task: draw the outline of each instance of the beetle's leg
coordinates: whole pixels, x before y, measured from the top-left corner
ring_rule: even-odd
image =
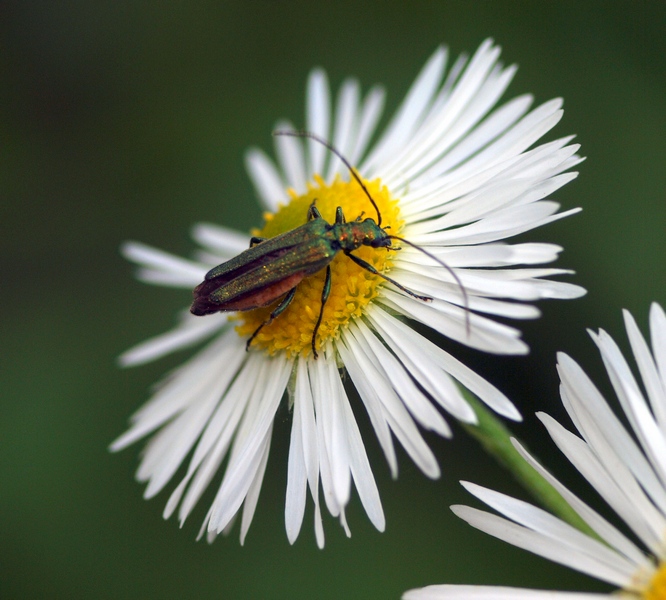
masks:
[[[413,297],[422,301],[429,302],[433,300],[433,298],[428,296],[424,296],[417,294],[403,286],[394,280],[379,272],[372,265],[347,251],[345,251],[345,255],[358,265],[368,271],[381,277],[391,283],[404,292]]]
[[[287,293],[287,294],[275,309],[271,313],[268,319],[259,325],[259,326],[249,338],[246,344],[246,351],[248,351],[252,342],[264,326],[269,324],[287,308],[293,299],[296,291],[296,287]]]
[[[249,247],[251,248],[260,243],[266,240],[268,238],[260,237],[256,237],[254,236],[250,238],[250,245]]]
[[[312,220],[316,218],[321,218],[321,215],[319,211],[316,207],[315,205],[316,201],[316,198],[315,198],[308,209],[307,218],[308,221]]]
[[[312,345],[313,355],[315,359],[319,358],[316,349],[316,336],[322,321],[325,303],[327,302],[331,289],[331,272],[330,265],[326,267],[326,274],[321,296],[321,306],[319,316],[313,331],[312,338]]]
[[[342,207],[337,207],[336,212],[335,224],[343,224],[347,221],[346,220],[342,210]]]

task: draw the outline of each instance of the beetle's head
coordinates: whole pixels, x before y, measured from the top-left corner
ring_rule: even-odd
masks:
[[[383,228],[379,227],[373,218],[368,218],[363,221],[364,236],[362,241],[363,245],[369,246],[373,248],[386,248],[391,246],[391,240]]]
[[[366,245],[367,245],[373,248],[387,248],[391,247],[391,239],[385,236],[382,238],[375,238],[369,241]]]

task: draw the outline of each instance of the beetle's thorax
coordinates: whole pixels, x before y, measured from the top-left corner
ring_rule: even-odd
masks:
[[[332,237],[332,241],[343,251],[352,251],[357,249],[364,245],[377,248],[382,247],[388,247],[392,244],[390,239],[381,227],[377,226],[376,222],[369,218],[362,221],[355,221],[343,223],[337,223],[331,226],[329,233]]]

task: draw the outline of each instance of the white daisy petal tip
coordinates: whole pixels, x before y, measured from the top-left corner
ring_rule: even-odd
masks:
[[[462,509],[466,508],[466,505],[455,504],[449,506],[450,510],[458,517],[461,510]]]
[[[326,70],[320,66],[316,66],[311,69],[308,76],[308,88],[320,88],[328,85],[327,80],[328,82]]]
[[[666,328],[666,313],[661,305],[657,302],[652,302],[650,306],[650,317],[660,324],[658,325],[662,328]]]
[[[287,198],[285,185],[281,176],[277,170],[272,160],[261,150],[257,148],[251,148],[245,154],[245,165],[258,197],[263,207],[269,211],[273,211],[278,209],[280,202],[284,202]]]
[[[512,421],[519,423],[523,421],[523,416],[513,403],[509,403],[500,407],[496,412],[503,417]]]
[[[549,196],[576,176],[570,169],[580,162],[570,137],[539,145],[539,141],[563,116],[559,98],[531,109],[529,93],[497,109],[498,104],[517,68],[499,63],[500,47],[487,38],[472,56],[462,56],[448,66],[448,50],[440,45],[425,63],[385,131],[376,132],[385,97],[380,87],[364,93],[356,80],[348,79],[332,96],[325,70],[315,67],[307,79],[305,130],[335,145],[354,166],[355,179],[341,165],[341,159],[316,139],[276,136],[272,158],[257,148],[245,153],[245,165],[267,219],[260,233],[278,253],[262,254],[267,246],[247,250],[248,236],[211,224],[196,224],[191,235],[202,248],[192,261],[129,241],[120,248],[124,256],[140,266],[138,277],[149,283],[200,290],[205,274],[218,265],[235,260],[209,278],[220,314],[183,317],[172,331],[139,344],[118,359],[125,366],[141,364],[206,340],[207,346],[158,385],[151,400],[136,414],[128,431],[111,445],[114,451],[151,435],[138,472],[152,497],[187,463],[187,474],[166,503],[165,518],[177,514],[181,524],[210,484],[223,472],[218,493],[200,534],[211,541],[239,520],[243,544],[259,498],[275,414],[287,387],[293,414],[285,524],[288,542],[295,543],[309,494],[315,506],[314,530],[318,547],[324,540],[319,494],[323,492],[325,508],[351,533],[344,514],[354,485],[371,522],[382,532],[386,523],[365,448],[340,377],[346,367],[363,403],[392,473],[397,478],[396,439],[428,478],[440,477],[439,463],[422,436],[425,429],[446,437],[452,433],[444,414],[475,423],[475,416],[458,385],[469,388],[497,414],[520,421],[520,414],[505,396],[455,359],[385,312],[415,320],[460,343],[494,354],[526,354],[529,350],[519,331],[494,319],[537,318],[539,310],[526,304],[544,298],[576,298],[585,293],[581,287],[550,280],[564,271],[534,267],[555,259],[561,247],[536,242],[508,247],[506,240],[578,211],[562,211]],[[335,249],[303,276],[302,261],[310,260],[287,251],[280,234],[307,231],[309,244],[319,217],[350,235],[336,233],[353,261]],[[244,274],[268,256],[289,274],[272,285],[229,275],[239,265]],[[226,277],[244,287],[240,299],[225,299]],[[438,267],[408,246],[413,241],[442,262]],[[330,266],[330,291],[323,303],[321,292]],[[278,121],[277,128],[295,130],[300,122]],[[461,283],[469,303],[471,318],[461,305]],[[404,254],[387,232],[405,238]],[[344,261],[328,261],[336,251]],[[351,235],[367,227],[368,236]]]
[[[128,260],[136,263],[135,257],[139,254],[142,249],[148,247],[144,244],[133,240],[126,240],[120,244],[119,250],[122,256]]]
[[[196,223],[191,229],[191,236],[198,243],[220,257],[214,262],[209,265],[214,266],[235,256],[249,247],[250,237],[246,234],[240,233],[234,230],[214,224],[201,222],[203,223]]]
[[[464,480],[460,480],[460,483],[463,488],[474,496],[479,497],[479,494],[488,489],[484,487],[469,481]]]

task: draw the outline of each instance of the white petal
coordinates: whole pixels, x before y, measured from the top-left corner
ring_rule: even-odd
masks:
[[[207,223],[197,223],[192,230],[192,237],[198,243],[229,259],[249,248],[250,239],[248,235],[226,227]]]
[[[226,455],[246,408],[255,383],[260,375],[260,362],[255,359],[247,360],[237,350],[225,364],[225,378],[218,376],[220,385],[224,387],[230,384],[216,410],[210,419],[190,461],[187,474],[169,500],[165,512],[167,516],[178,501],[188,480],[193,478],[179,510],[179,518],[182,525],[216,473],[219,466]],[[240,362],[239,358],[245,362],[238,370],[233,365]]]
[[[432,585],[424,588],[409,590],[403,594],[402,600],[512,600],[516,599],[535,600],[610,600],[615,597],[610,594],[602,594],[575,592],[553,591],[495,586],[442,585]]]
[[[303,150],[303,144],[301,139],[297,137],[284,135],[274,135],[275,152],[282,170],[285,176],[287,186],[293,189],[300,194],[305,193],[307,188],[306,183],[307,182],[305,160]],[[294,125],[288,121],[279,121],[275,126],[275,131],[280,132],[290,132],[295,131]]]
[[[610,336],[602,330],[598,336],[592,336],[602,352],[603,360],[617,396],[632,427],[633,432],[637,437],[656,474],[660,477],[666,490],[666,438],[655,421],[635,380],[632,373],[621,352]]]
[[[502,243],[497,243],[478,246],[443,247],[439,248],[431,247],[427,249],[451,268],[464,267],[500,267],[548,263],[557,259],[562,247],[553,244],[541,243],[527,243],[510,245]],[[409,247],[404,247],[400,252],[397,262],[423,264],[422,253]]]
[[[476,423],[476,416],[463,396],[457,389],[452,396],[443,395],[442,391],[446,389],[446,383],[438,379],[438,372],[443,371],[453,377],[499,414],[514,420],[520,420],[520,414],[506,396],[459,361],[400,321],[390,316],[378,307],[374,308],[367,314],[386,342],[403,361],[411,359],[415,370],[409,369],[430,394],[448,411],[457,418],[466,422]]]
[[[347,400],[343,404],[343,414],[345,421],[345,428],[348,436],[350,464],[351,472],[362,504],[370,520],[377,529],[383,532],[385,528],[385,519],[379,494],[365,450],[364,444],[354,416]]]
[[[469,172],[467,166],[459,168],[463,162],[472,157],[493,139],[511,127],[529,108],[534,99],[529,95],[521,95],[496,110],[482,123],[462,139],[455,148],[445,154],[435,163],[430,166],[422,184],[426,184],[427,180],[445,176],[449,186],[453,180],[460,180],[461,175]],[[467,183],[476,182],[476,186],[481,185],[483,176],[490,178],[492,171],[484,168],[478,168],[475,178],[466,178]],[[407,194],[410,200],[418,195]],[[453,171],[460,168],[458,172]]]
[[[314,514],[315,526],[315,532],[318,548],[324,548],[324,536],[319,499],[319,457],[317,425],[315,421],[314,402],[308,372],[308,366],[306,360],[298,360],[297,367],[294,400],[294,413],[292,429],[292,440],[300,440],[303,447],[295,448],[290,444],[290,457],[289,480],[294,487],[287,489],[287,502],[285,508],[285,521],[288,537],[291,543],[295,541],[300,529],[303,516],[305,497],[300,498],[299,484],[300,472],[292,473],[292,452],[294,456],[294,468],[301,469],[297,462],[302,459],[305,477],[315,506]],[[300,427],[300,433],[294,433],[293,428]],[[301,459],[297,458],[298,453],[302,454]]]
[[[662,381],[666,387],[666,315],[662,307],[656,303],[652,303],[650,311],[650,325],[652,346],[655,359],[660,375]],[[666,408],[662,407],[658,412],[655,408],[655,413],[660,414],[666,413]],[[662,422],[662,428],[664,427]]]
[[[383,340],[404,365],[407,370],[432,397],[441,406],[453,416],[461,421],[475,423],[476,416],[459,389],[449,376],[436,355],[435,346],[422,336],[378,308],[373,308],[368,316],[376,330],[382,335]]]
[[[287,201],[286,187],[272,161],[266,156],[264,152],[258,149],[251,149],[246,153],[245,160],[246,169],[255,188],[258,197],[265,209],[271,212],[276,211],[280,203]]]
[[[365,404],[369,403],[378,403],[391,429],[412,459],[426,475],[432,478],[437,478],[440,474],[439,466],[432,452],[423,439],[412,419],[401,401],[379,372],[374,367],[359,345],[354,343],[354,339],[345,332],[341,339],[353,355],[355,360],[362,370],[362,377],[369,385],[363,385],[359,380],[359,374],[350,371],[351,378],[358,390]]]
[[[519,524],[545,536],[551,540],[553,544],[572,548],[621,573],[629,580],[636,571],[636,565],[632,562],[625,559],[599,541],[588,536],[572,526],[562,521],[546,511],[522,501],[489,489],[467,482],[461,482],[465,489],[505,517]]]
[[[306,98],[307,105],[306,116],[307,130],[326,140],[329,140],[330,116],[330,95],[327,77],[324,71],[320,69],[316,69],[311,72],[308,80]],[[310,175],[323,173],[327,150],[323,145],[311,139],[308,139],[309,171]]]
[[[350,151],[347,157],[351,164],[355,165],[365,153],[367,146],[382,113],[385,99],[385,93],[382,87],[374,86],[367,95],[362,107],[358,122],[357,128],[355,145]]]
[[[405,233],[410,242],[423,246],[436,245],[442,245],[479,244],[503,240],[573,214],[580,211],[576,209],[564,213],[554,214],[559,208],[559,204],[548,201],[541,202],[525,206],[513,206],[501,209],[478,221],[452,229],[445,229],[441,231],[418,233],[418,224],[410,227],[410,231]]]
[[[273,358],[265,376],[258,381],[254,394],[258,391],[261,396],[256,416],[250,420],[246,420],[248,432],[244,437],[243,443],[235,446],[221,486],[213,504],[213,508],[208,525],[208,531],[215,530],[219,533],[223,530],[239,509],[260,467],[267,433],[270,429],[274,416],[285,389],[292,365],[284,358]]]
[[[641,495],[635,484],[627,475],[620,459],[612,460],[613,471],[609,472],[600,464],[597,458],[581,439],[567,431],[552,419],[540,415],[552,439],[572,463],[615,511],[620,515],[648,547],[655,548],[661,535],[650,526],[655,522],[654,514],[649,520],[637,510],[637,506],[648,514],[654,511]],[[627,490],[624,486],[634,489],[632,491]],[[612,457],[606,457],[608,463]]]
[[[366,354],[372,361],[376,369],[384,375],[417,422],[425,429],[432,430],[445,437],[451,437],[451,430],[440,414],[430,401],[419,389],[410,375],[410,371],[392,354],[385,347],[362,321],[358,321],[350,326],[350,332],[357,342],[363,346]]]
[[[207,390],[193,402],[180,414],[153,436],[146,446],[137,474],[137,481],[149,481],[144,494],[145,499],[151,498],[157,494],[172,477],[201,434],[213,411],[219,399],[219,390],[211,389]]]
[[[180,324],[173,330],[149,339],[126,351],[117,359],[122,366],[134,366],[147,363],[162,357],[175,351],[189,347],[211,336],[221,330],[227,323],[226,316],[220,315],[211,319],[202,319],[191,315],[189,311],[181,314]]]
[[[515,319],[529,319],[538,318],[542,313],[535,307],[530,305],[496,300],[487,298],[480,295],[478,290],[460,286],[457,282],[446,282],[429,276],[436,274],[434,269],[429,270],[421,267],[413,267],[409,269],[393,269],[392,278],[399,282],[408,289],[437,300],[463,307],[466,311],[481,312],[495,316],[502,316]],[[530,290],[529,295],[535,295],[539,297],[535,291]],[[419,271],[428,273],[428,277],[423,275]],[[509,285],[510,288],[515,289],[515,286]],[[511,295],[507,295],[510,299],[514,299]]]
[[[360,167],[360,171],[367,177],[373,176],[378,166],[387,161],[389,156],[395,155],[397,149],[401,148],[410,137],[414,128],[423,117],[440,83],[446,62],[447,54],[445,49],[439,48],[428,61],[412,86],[405,99],[378,142],[368,157]]]
[[[391,273],[391,277],[409,289],[432,297],[444,299],[459,306],[465,306],[465,294],[469,303],[467,307],[475,309],[476,296],[504,298],[511,300],[532,301],[540,299],[559,298],[574,298],[585,294],[585,290],[573,284],[548,280],[542,278],[571,273],[561,269],[485,269],[481,268],[467,269],[447,269],[433,261],[431,257],[408,254],[404,251]]]
[[[307,482],[307,472],[305,466],[305,452],[303,446],[303,438],[301,412],[302,402],[297,400],[294,404],[288,462],[288,472],[285,505],[285,526],[289,543],[293,544],[297,538],[301,527],[305,509]]]
[[[479,165],[475,171],[469,171],[466,163],[452,171],[437,174],[436,167],[432,168],[417,181],[411,183],[403,198],[406,218],[411,222],[437,217],[444,210],[452,210],[466,204],[476,205],[478,196],[492,194],[492,188],[499,183],[519,180],[530,181],[535,185],[555,177],[581,160],[572,154],[578,149],[577,145],[563,147],[572,137],[567,137],[548,143],[518,155],[510,154],[503,160],[498,162],[494,156],[487,156],[489,164]],[[551,192],[575,177],[577,173],[570,173],[564,178],[560,177],[550,190]]]
[[[512,444],[523,458],[551,485],[578,514],[606,543],[628,559],[638,565],[645,563],[645,556],[637,546],[616,528],[564,486],[536,461],[520,444],[517,440],[511,439]],[[543,418],[544,413],[536,413],[539,418]]]
[[[439,94],[422,125],[405,148],[384,165],[385,172],[390,175],[387,181],[392,187],[398,183],[391,180],[390,174],[400,170],[400,176],[409,182],[414,180],[433,165],[439,157],[447,151],[469,131],[487,112],[495,103],[508,84],[513,75],[514,68],[510,68],[500,74],[499,70],[491,73],[499,55],[499,48],[490,48],[487,52],[482,46],[476,54],[450,94],[446,92]],[[487,140],[477,145],[486,145]],[[461,159],[466,156],[463,152]]]
[[[451,94],[461,75],[470,60],[469,54],[463,51],[456,59],[446,75],[446,77],[441,90],[443,96],[446,97]],[[482,43],[482,47],[486,48],[486,49],[492,45],[492,40],[489,38]]]
[[[263,448],[260,452],[261,459],[256,473],[247,493],[243,506],[243,512],[241,522],[240,543],[243,545],[250,525],[254,515],[269,455],[272,426],[271,426],[265,436],[263,443]]]
[[[346,394],[342,386],[333,355],[331,350],[327,349],[325,359],[317,362],[322,387],[319,391],[321,399],[321,410],[317,414],[317,418],[322,420],[327,445],[333,483],[337,504],[341,507],[345,507],[349,501],[351,485],[351,474],[349,466],[349,450],[347,444],[347,436],[344,424],[343,406],[347,401]]]
[[[463,309],[445,302],[435,301],[428,303],[396,293],[386,287],[383,291],[382,303],[391,308],[434,329],[444,335],[470,347],[497,354],[525,354],[529,351],[527,345],[519,339],[520,331],[468,312]]]
[[[315,505],[315,532],[318,545],[321,549],[324,544],[324,538],[319,499],[319,463],[317,433],[317,428],[315,420],[314,403],[305,361],[299,361],[297,379],[297,391],[301,389],[298,396],[301,400],[301,410],[303,429],[303,439],[304,457],[309,488]]]
[[[660,377],[655,361],[645,340],[638,328],[635,321],[629,312],[625,310],[623,313],[625,325],[635,359],[641,374],[642,380],[647,392],[653,414],[662,431],[666,431],[666,391],[664,388],[664,383]]]
[[[409,221],[428,219],[418,224],[410,226],[410,232],[416,230],[420,233],[434,232],[463,225],[492,216],[502,209],[507,209],[512,206],[520,206],[537,202],[547,197],[565,184],[575,178],[575,173],[566,173],[544,180],[523,176],[518,179],[501,178],[503,180],[490,183],[455,201],[448,204],[447,212],[443,217],[432,219],[441,213],[441,207],[433,203],[432,208],[428,211],[423,210],[419,213],[411,216]]]
[[[355,381],[356,388],[363,401],[374,430],[388,463],[393,478],[397,478],[397,460],[388,422],[376,394],[372,391],[370,382],[364,377],[362,367],[353,353],[349,351],[344,343],[336,343],[335,348],[339,353],[351,378]]]
[[[316,434],[317,450],[319,457],[319,465],[322,487],[325,503],[331,515],[339,517],[343,508],[338,501],[338,496],[336,492],[330,453],[330,433],[327,429],[331,426],[324,416],[326,409],[323,404],[330,394],[327,373],[320,361],[316,361],[312,358],[307,361],[308,374],[310,382],[316,421]],[[328,346],[320,351],[325,352],[329,350]],[[332,393],[337,393],[339,389],[335,388]]]
[[[471,159],[465,163],[463,172],[471,174],[482,170],[479,165],[486,165],[486,168],[494,164],[498,164],[511,157],[517,156],[528,148],[559,122],[562,115],[560,108],[562,104],[561,99],[554,99],[539,106],[524,117],[516,124]]]
[[[348,159],[355,142],[354,138],[356,133],[356,123],[360,93],[359,85],[356,80],[347,80],[341,85],[336,104],[336,113],[334,122],[333,145],[340,153]],[[333,155],[330,159],[325,180],[332,181],[336,174],[347,175],[347,169],[339,158]]]
[[[577,548],[556,543],[548,537],[494,515],[465,506],[452,506],[451,511],[474,527],[482,531],[518,547],[568,567],[619,587],[624,587],[630,583],[630,577],[620,574],[616,570],[581,552]]]
[[[163,511],[163,519],[169,519],[180,503],[178,518],[182,527],[186,519],[208,485],[217,472],[228,449],[228,441],[220,438],[214,447],[203,459],[200,463],[195,464],[191,461],[186,475],[174,490],[168,500]],[[181,504],[181,500],[186,489],[187,493]]]
[[[125,258],[142,266],[137,273],[137,278],[144,282],[175,287],[190,288],[200,283],[208,269],[207,266],[172,255],[168,253],[138,242],[125,242],[121,247],[121,252]]]
[[[626,467],[630,468],[633,475],[658,505],[665,506],[666,492],[649,463],[634,440],[627,432],[594,385],[577,363],[561,352],[558,356],[558,369],[562,383],[562,397],[564,405],[577,428],[592,447],[600,460],[605,463],[610,474],[616,476],[620,474],[619,468],[626,478]],[[629,486],[635,487],[634,481],[620,484],[622,488]],[[645,510],[651,512],[649,505]],[[619,460],[620,467],[615,466]]]
[[[207,348],[200,352],[174,372],[158,390],[153,397],[132,416],[132,427],[124,434],[112,443],[109,450],[116,451],[122,449],[153,431],[187,408],[197,397],[198,393],[207,386],[211,378],[218,376],[215,365],[224,365],[229,359],[228,353],[238,352],[238,348],[234,348],[231,335],[227,333],[210,344]]]

